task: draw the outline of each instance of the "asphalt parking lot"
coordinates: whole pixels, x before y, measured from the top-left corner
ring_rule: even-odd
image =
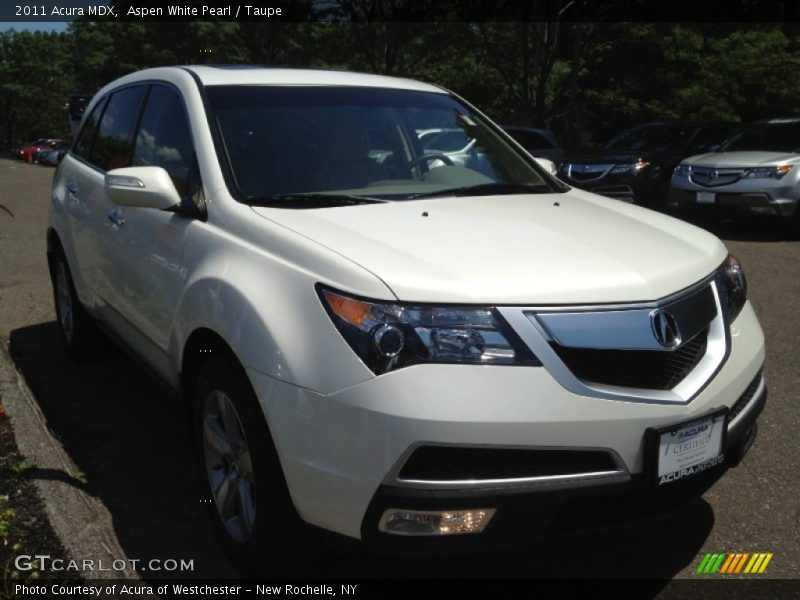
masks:
[[[193,459],[181,410],[166,392],[122,352],[110,350],[97,364],[74,364],[65,357],[58,338],[45,259],[45,226],[53,169],[0,158],[0,203],[13,212],[14,218],[0,210],[0,337],[8,344],[11,357],[30,388],[51,429],[83,475],[85,490],[107,507],[119,545],[129,557],[194,559],[194,577],[237,577],[217,546],[195,482]],[[398,560],[360,554],[330,554],[297,563],[296,571],[287,575],[303,577],[479,577],[494,578],[539,577],[626,577],[659,578],[692,577],[704,552],[774,552],[774,557],[764,577],[800,579],[800,455],[798,442],[800,373],[797,355],[797,337],[800,332],[800,242],[791,240],[770,221],[724,222],[700,223],[718,234],[745,265],[751,297],[767,337],[766,374],[770,395],[756,444],[739,467],[730,471],[703,499],[670,516],[655,522],[547,540],[531,547],[472,557]]]

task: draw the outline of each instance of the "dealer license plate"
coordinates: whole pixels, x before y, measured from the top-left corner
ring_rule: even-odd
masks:
[[[698,204],[714,204],[716,199],[716,194],[713,192],[706,192],[702,191],[697,193],[696,199]]]
[[[723,446],[727,411],[723,410],[702,418],[656,430],[657,434],[657,482],[659,486],[682,480],[724,463]]]

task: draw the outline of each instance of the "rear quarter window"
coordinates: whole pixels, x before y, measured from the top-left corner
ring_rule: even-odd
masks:
[[[76,140],[74,153],[88,160],[91,152],[97,129],[98,123],[107,99],[105,98],[99,101],[87,119]]]

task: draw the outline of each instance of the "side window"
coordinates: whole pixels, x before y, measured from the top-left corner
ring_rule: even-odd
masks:
[[[142,119],[135,145],[133,159],[133,166],[156,166],[164,168],[171,177],[178,192],[182,197],[195,194],[197,190],[197,170],[194,160],[191,134],[188,121],[178,92],[165,86],[154,85],[151,90]]]
[[[112,94],[110,98],[106,109],[100,121],[98,132],[91,155],[91,162],[107,171],[112,169],[130,166],[132,151],[132,136],[145,88],[143,85],[124,89]]]
[[[691,151],[696,153],[709,151],[714,148],[718,147],[731,133],[734,127],[726,124],[720,124],[718,125],[709,125],[700,129],[693,140],[691,146]]]
[[[510,135],[525,148],[529,150],[548,150],[553,148],[553,145],[543,136],[535,132],[525,131],[512,131]]]
[[[104,107],[106,103],[105,97],[97,104],[87,119],[82,129],[77,138],[73,151],[78,155],[84,158],[88,158],[90,154],[97,129],[99,119]]]

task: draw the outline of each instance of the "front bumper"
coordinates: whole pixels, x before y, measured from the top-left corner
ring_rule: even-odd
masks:
[[[800,189],[795,185],[788,185],[764,187],[748,182],[710,188],[701,187],[692,183],[685,178],[674,179],[667,198],[668,206],[685,210],[704,211],[713,211],[717,213],[740,214],[761,214],[785,217],[792,217],[797,211],[797,207],[800,200]],[[714,204],[697,203],[697,192],[711,192],[715,194]]]
[[[528,544],[544,536],[608,528],[618,525],[658,518],[679,510],[704,493],[720,479],[728,469],[736,466],[754,443],[757,433],[756,419],[766,404],[767,392],[765,384],[749,402],[745,412],[729,426],[724,452],[726,461],[718,467],[688,479],[657,488],[646,474],[633,475],[625,481],[609,482],[579,482],[561,485],[484,490],[461,490],[439,491],[407,489],[384,485],[379,488],[369,507],[362,524],[362,541],[370,550],[386,553],[442,553],[465,552]],[[376,526],[385,510],[399,507],[410,510],[435,511],[496,508],[496,514],[482,534],[418,538],[389,535],[380,532]]]
[[[763,334],[749,302],[731,327],[730,355],[716,376],[689,404],[644,403],[584,396],[566,390],[544,368],[452,365],[419,365],[392,372],[326,396],[247,369],[273,435],[294,504],[303,519],[315,526],[380,546],[385,535],[376,532],[381,510],[402,500],[409,503],[394,508],[422,507],[442,501],[459,503],[449,509],[503,502],[491,526],[497,533],[454,537],[443,545],[469,546],[478,538],[496,537],[506,542],[514,540],[514,513],[525,517],[530,526],[522,537],[544,531],[566,505],[588,495],[625,492],[642,493],[645,467],[643,440],[646,429],[681,422],[723,406],[732,407],[760,370],[765,356]],[[620,461],[621,473],[605,477],[499,488],[421,489],[395,482],[391,475],[410,448],[421,443],[498,447],[587,449],[606,450]],[[755,412],[753,402],[729,425],[729,446],[750,430],[739,424]],[[534,497],[542,510],[529,510]]]

